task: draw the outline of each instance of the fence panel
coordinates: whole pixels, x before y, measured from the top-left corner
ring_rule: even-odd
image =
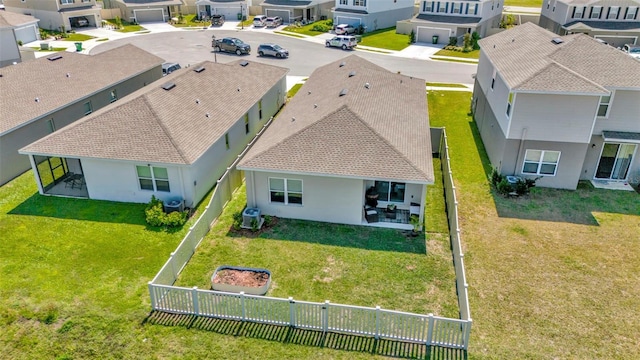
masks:
[[[327,306],[328,316],[328,331],[345,332],[353,334],[376,336],[376,315],[374,309],[345,305],[330,304]]]
[[[290,313],[289,302],[287,299],[252,296],[245,296],[244,307],[245,305],[245,320],[250,321],[268,324],[283,325],[290,325]]]
[[[191,289],[160,285],[150,285],[150,289],[153,293],[154,304],[152,304],[154,309],[160,311],[179,314],[194,314],[193,301],[191,294]]]
[[[467,344],[467,340],[466,338],[468,333],[467,328],[471,323],[463,320],[447,319],[446,318],[434,317],[434,322],[433,333],[431,341],[431,345],[454,348],[466,348]]]
[[[319,330],[323,329],[322,323],[323,313],[323,308],[324,304],[301,301],[295,301],[291,306],[293,307],[292,314],[292,320],[290,321],[294,327],[304,329]]]
[[[380,310],[378,317],[380,337],[391,339],[415,342],[426,342],[429,322],[427,316],[386,310]]]

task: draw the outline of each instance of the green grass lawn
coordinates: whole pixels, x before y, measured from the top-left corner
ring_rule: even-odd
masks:
[[[540,9],[544,1],[540,0],[506,0],[504,4],[504,6],[512,6],[531,7],[539,9]]]
[[[126,33],[131,32],[136,32],[141,31],[146,29],[140,25],[136,24],[129,23],[125,21],[121,21],[123,27],[115,31]],[[115,27],[117,27],[117,25],[115,21],[111,19],[112,20],[106,20],[109,24]]]
[[[428,96],[431,126],[446,126],[452,157],[451,163],[458,194],[467,279],[469,284],[471,309],[474,322],[470,343],[469,359],[585,359],[589,358],[612,359],[640,359],[640,344],[637,340],[640,329],[640,317],[637,311],[640,307],[640,283],[636,280],[640,272],[640,249],[638,243],[640,224],[640,195],[632,192],[599,190],[584,186],[575,191],[535,188],[531,195],[515,199],[507,199],[492,192],[487,179],[491,169],[474,122],[467,114],[471,95],[467,93],[431,91]]]
[[[241,27],[243,27],[247,28],[252,26],[253,24],[253,22],[254,16],[250,16],[243,21],[239,23],[237,27],[243,28]]]
[[[314,36],[328,32],[332,27],[330,24],[332,24],[332,20],[331,19],[327,20],[323,20],[315,22],[310,24],[298,26],[292,24],[282,29],[284,31],[296,33],[310,36]],[[323,26],[327,29],[324,31],[317,31],[312,29],[318,26]]]
[[[435,87],[442,87],[461,88],[467,88],[467,87],[461,84],[455,83],[444,83],[430,82],[426,82],[426,86]]]
[[[187,14],[189,15],[184,15],[182,21],[178,23],[172,23],[172,26],[179,28],[192,27],[199,27],[197,28],[207,27],[211,25],[211,21],[201,21],[197,20],[197,15],[195,14]]]
[[[479,59],[480,54],[480,50],[473,50],[469,52],[464,52],[458,51],[441,49],[433,55],[455,57],[469,59]]]
[[[96,38],[95,37],[84,34],[78,33],[68,33],[66,37],[60,40],[68,41],[79,42],[80,42],[92,39]]]
[[[410,45],[410,39],[409,35],[396,33],[396,27],[383,29],[366,33],[362,35],[362,39],[359,45],[374,47],[384,49],[400,51]]]

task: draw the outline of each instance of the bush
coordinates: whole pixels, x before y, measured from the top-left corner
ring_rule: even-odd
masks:
[[[497,184],[496,189],[500,194],[505,195],[510,194],[513,190],[511,184],[507,181],[506,177],[505,177]]]
[[[271,227],[273,224],[273,217],[269,215],[265,215],[264,218],[264,223],[265,227]]]
[[[450,38],[449,36],[449,41],[448,46],[457,46],[457,37],[453,36],[451,36]]]
[[[494,168],[491,174],[491,178],[490,180],[492,185],[497,188],[498,182],[499,184],[502,180],[506,180],[506,177],[499,172]]]
[[[333,28],[333,19],[329,19],[325,21],[326,26],[330,27],[328,28]]]
[[[312,31],[323,32],[328,32],[330,29],[330,27],[326,25],[322,24],[314,24],[312,28]]]
[[[151,201],[150,201],[145,209],[145,219],[148,224],[155,227],[159,227],[163,226],[170,227],[179,227],[184,225],[187,220],[187,212],[173,212],[169,214],[166,214],[163,209],[163,202],[152,195]]]
[[[409,37],[409,43],[412,44],[416,42],[416,35],[414,31],[415,30],[412,30]]]
[[[475,50],[479,50],[480,48],[478,42],[480,39],[480,38],[479,34],[475,31],[474,31],[471,36],[471,45],[474,51]]]
[[[233,222],[232,227],[236,230],[240,230],[243,220],[242,210],[233,214]]]

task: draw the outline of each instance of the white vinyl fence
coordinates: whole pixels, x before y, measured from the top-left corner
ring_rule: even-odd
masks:
[[[182,314],[276,325],[327,332],[343,333],[410,342],[420,343],[430,346],[438,346],[459,349],[467,349],[472,322],[469,316],[466,288],[464,292],[459,291],[459,297],[464,295],[466,300],[458,302],[466,305],[465,310],[460,309],[464,319],[452,319],[435,316],[409,313],[373,308],[336,304],[328,302],[318,303],[279,298],[205,290],[172,286],[179,274],[191,257],[202,239],[208,232],[213,221],[221,214],[224,207],[231,198],[233,191],[242,184],[242,173],[236,169],[237,159],[218,182],[208,206],[164,265],[148,286],[153,310],[167,313]],[[264,128],[238,157],[242,157],[263,132]],[[462,260],[454,254],[457,275]],[[452,240],[459,241],[459,236],[452,236]],[[460,250],[459,243],[452,248]],[[461,279],[464,283],[464,271]],[[451,204],[455,204],[455,197]],[[447,182],[445,175],[445,187]]]

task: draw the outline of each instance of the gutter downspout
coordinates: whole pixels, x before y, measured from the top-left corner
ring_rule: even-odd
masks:
[[[517,176],[517,167],[522,157],[522,151],[525,139],[527,133],[527,129],[525,126],[522,130],[522,133],[520,142],[517,154],[517,158],[515,163],[514,166],[513,174]]]

